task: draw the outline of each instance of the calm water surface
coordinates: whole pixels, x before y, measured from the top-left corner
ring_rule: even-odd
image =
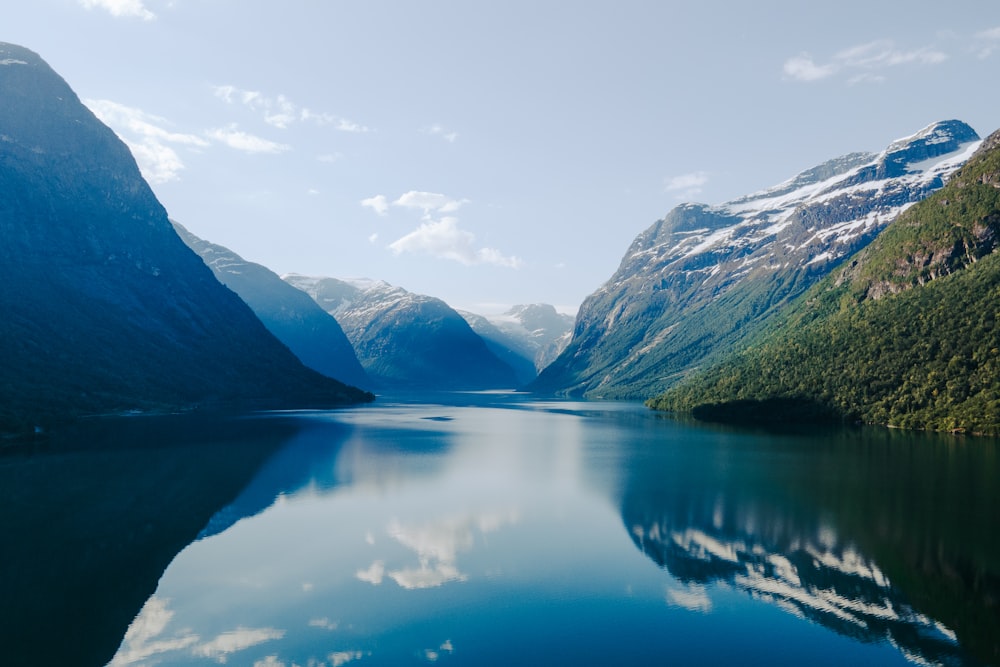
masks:
[[[135,487],[100,487],[109,518],[82,512],[79,545],[104,540],[104,552],[62,556],[74,567],[23,595],[43,598],[40,612],[81,626],[80,650],[113,665],[398,665],[403,664],[518,665],[811,665],[1000,664],[1000,458],[997,442],[861,429],[775,434],[676,422],[634,404],[547,402],[497,395],[457,395],[431,405],[392,401],[345,411],[236,419],[237,431],[194,446],[190,429],[166,436],[139,456],[125,444],[103,447],[101,469],[134,455]],[[0,475],[35,465],[38,478],[79,472],[80,453],[58,451],[5,462]],[[66,564],[25,557],[18,567],[41,580]],[[23,649],[39,657],[49,650],[41,634]],[[63,592],[79,578],[94,582],[72,594]],[[193,464],[205,478],[186,479]],[[85,612],[68,620],[75,603]]]

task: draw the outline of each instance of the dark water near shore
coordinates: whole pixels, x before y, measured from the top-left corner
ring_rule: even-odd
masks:
[[[1000,442],[869,429],[771,433],[676,422],[633,404],[550,402],[500,395],[453,395],[431,405],[390,400],[351,410],[247,417],[212,422],[190,418],[141,418],[88,424],[40,448],[0,456],[0,525],[5,539],[0,574],[3,665],[276,665],[519,664],[1000,665]]]

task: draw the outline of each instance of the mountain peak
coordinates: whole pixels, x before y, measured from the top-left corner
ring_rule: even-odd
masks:
[[[926,161],[954,153],[975,143],[977,145],[981,138],[969,125],[957,120],[947,120],[933,123],[913,135],[892,142],[881,155],[874,174],[876,178],[894,177],[927,169]]]
[[[885,154],[892,154],[899,151],[911,149],[916,146],[930,146],[944,144],[951,142],[958,144],[977,141],[981,138],[972,127],[960,120],[952,119],[933,123],[914,134],[894,141],[887,147]],[[946,150],[942,152],[950,152]]]
[[[686,204],[677,207],[637,236],[613,276],[581,305],[570,346],[539,378],[532,388],[609,397],[668,386],[708,355],[726,349],[846,258],[863,247],[903,211],[943,186],[981,144],[974,130],[958,120],[937,122],[890,144],[881,153],[850,153],[823,163],[769,189],[716,206]]]

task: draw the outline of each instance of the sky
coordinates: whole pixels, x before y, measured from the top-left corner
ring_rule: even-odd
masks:
[[[716,204],[771,186],[826,160],[854,151],[875,151],[940,119],[963,119],[984,137],[1000,127],[1000,4],[994,0],[812,1],[534,0],[284,0],[33,0],[4,7],[0,39],[33,49],[61,75],[89,107],[129,145],[141,169],[170,216],[194,233],[278,272],[381,280],[473,312],[495,314],[522,303],[549,303],[570,314],[614,273],[633,238],[681,202]]]

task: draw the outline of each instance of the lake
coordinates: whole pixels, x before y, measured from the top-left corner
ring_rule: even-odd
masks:
[[[436,664],[447,665],[983,665],[1000,665],[1000,442],[989,440],[862,428],[767,432],[678,421],[631,403],[548,401],[512,394],[451,394],[418,401],[384,396],[374,405],[342,410],[228,417],[144,417],[84,422],[48,441],[0,456],[0,525],[4,534],[1,623],[5,664],[311,666]]]

